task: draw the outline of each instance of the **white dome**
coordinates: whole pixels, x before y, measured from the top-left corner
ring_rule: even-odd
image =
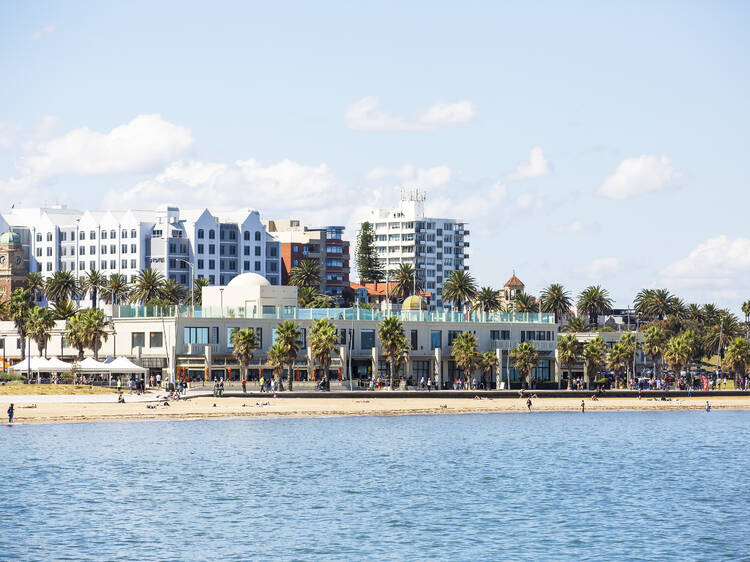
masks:
[[[242,289],[259,286],[270,286],[270,282],[264,277],[255,273],[244,273],[233,278],[227,285],[228,288]]]

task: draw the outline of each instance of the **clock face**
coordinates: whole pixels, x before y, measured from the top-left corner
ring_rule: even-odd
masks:
[[[21,257],[19,256],[18,255],[15,259],[16,264],[20,264],[21,262]]]
[[[6,257],[4,256],[0,256],[0,265],[4,265],[6,262]]]

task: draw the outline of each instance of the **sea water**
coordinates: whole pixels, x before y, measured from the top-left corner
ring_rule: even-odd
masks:
[[[0,426],[0,559],[71,560],[93,559],[214,560],[268,559],[337,560],[616,559],[687,560],[750,557],[750,411],[684,412],[545,413],[101,423]]]

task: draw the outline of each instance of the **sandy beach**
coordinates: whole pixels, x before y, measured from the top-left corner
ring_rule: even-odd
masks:
[[[20,424],[140,420],[181,420],[227,418],[313,417],[336,416],[480,413],[487,412],[527,412],[526,399],[420,398],[279,398],[230,397],[224,398],[200,397],[164,404],[131,401],[124,404],[113,402],[86,402],[84,396],[51,402],[33,401],[33,397],[23,397],[15,402],[15,422]],[[651,411],[656,410],[704,410],[705,398],[680,398],[667,401],[631,398],[602,398],[598,400],[585,399],[586,413],[625,410]],[[581,398],[539,398],[532,400],[532,412],[567,411],[581,411]],[[709,397],[712,409],[750,409],[750,397]]]

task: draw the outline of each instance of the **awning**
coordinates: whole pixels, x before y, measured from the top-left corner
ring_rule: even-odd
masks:
[[[77,363],[77,368],[79,372],[84,373],[111,373],[109,366],[102,362],[97,361],[91,357],[89,357]]]
[[[70,371],[73,367],[73,365],[54,357],[47,359],[47,364],[45,368],[39,370],[45,370],[51,372],[66,372]]]
[[[147,373],[148,369],[138,366],[125,357],[119,357],[105,365],[109,372],[114,373]]]
[[[16,364],[11,366],[8,370],[18,373],[42,371],[46,371],[47,360],[41,357],[29,357]]]

